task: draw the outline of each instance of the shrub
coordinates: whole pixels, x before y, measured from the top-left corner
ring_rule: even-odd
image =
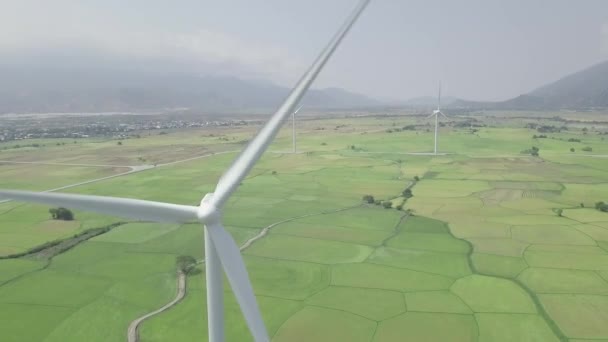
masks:
[[[385,209],[389,209],[392,208],[392,202],[388,201],[384,201],[382,204],[382,205]]]
[[[373,204],[375,201],[374,197],[371,195],[364,195],[362,199],[364,203],[365,202],[369,204]]]
[[[187,255],[188,256],[183,255],[182,256],[178,256],[176,259],[176,265],[179,271],[183,272],[183,273],[187,274],[193,270],[197,263],[196,259],[194,257]]]
[[[53,208],[49,209],[49,213],[51,214],[53,219],[57,220],[70,221],[74,220],[74,216],[72,212],[68,209],[60,207],[58,208]]]
[[[575,152],[575,149],[574,148],[570,148],[570,152]]]
[[[407,188],[409,189],[405,189],[402,193],[403,197],[405,197],[407,199],[412,198],[410,197],[414,197],[413,196],[411,189]]]
[[[583,151],[588,152],[592,152],[592,147],[586,146],[587,147],[583,147],[582,150]]]
[[[529,154],[533,156],[538,157],[539,155],[539,151],[540,151],[538,147],[534,146],[533,145],[531,149],[524,150],[520,153],[527,154]]]

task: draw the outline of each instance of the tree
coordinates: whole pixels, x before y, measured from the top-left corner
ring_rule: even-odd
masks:
[[[57,219],[57,209],[55,208],[50,208],[49,211],[50,215],[51,213],[52,219]]]
[[[608,212],[608,204],[602,201],[595,203],[595,208],[603,212]]]
[[[389,209],[392,208],[392,202],[390,201],[384,201],[382,204],[382,205],[385,209]]]
[[[587,147],[583,147],[582,150],[586,152],[592,152],[592,147],[586,146]]]
[[[539,148],[535,146],[533,146],[531,150],[531,155],[537,157],[539,156]]]
[[[373,204],[375,201],[374,197],[371,195],[364,195],[362,199],[365,202],[369,204]]]
[[[575,152],[575,149],[574,148],[570,148],[570,152]]]
[[[415,175],[417,176],[414,176],[414,181],[419,182],[417,181],[421,181],[420,180],[419,176]]]
[[[399,211],[403,210],[403,204],[400,204],[396,206],[395,209],[399,210]]]
[[[177,269],[181,272],[185,274],[187,274],[193,270],[197,263],[196,259],[194,257],[187,255],[181,255],[176,258],[176,263]]]
[[[122,141],[118,141],[117,144],[117,145],[121,146],[119,145],[122,145]]]
[[[405,189],[402,193],[403,197],[405,197],[407,199],[412,198],[410,197],[414,197],[413,196],[412,192],[410,188]]]
[[[58,208],[53,208],[49,209],[49,213],[52,215],[52,219],[59,220],[70,221],[74,220],[74,216],[72,212],[68,209],[60,207]]]
[[[563,209],[559,208],[557,209],[555,210],[557,211],[555,211],[558,216],[561,217],[562,217],[563,211]]]

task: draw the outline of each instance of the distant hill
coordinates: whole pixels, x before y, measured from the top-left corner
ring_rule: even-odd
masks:
[[[414,107],[430,107],[428,106],[437,107],[437,97],[429,96],[421,96],[423,97],[418,97],[410,99],[404,103],[404,105]],[[454,97],[445,96],[441,98],[441,106],[445,106],[449,105],[458,100],[458,99]]]
[[[490,109],[510,109],[533,110],[560,109],[573,109],[608,108],[608,60],[601,63],[564,77],[555,82],[543,86],[529,93],[501,102],[489,102],[455,101],[452,105],[456,107],[462,107]]]
[[[0,69],[0,113],[73,112],[98,112],[159,110],[171,108],[187,108],[218,112],[239,110],[273,109],[287,96],[289,89],[268,82],[244,80],[233,77],[199,76],[187,74],[158,74],[146,72],[76,69]],[[320,108],[351,108],[376,106],[379,102],[363,95],[336,88],[311,90],[303,101],[307,107]]]

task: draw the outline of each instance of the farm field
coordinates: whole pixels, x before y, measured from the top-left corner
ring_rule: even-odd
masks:
[[[471,119],[457,116],[440,133],[440,149],[445,155],[410,155],[431,150],[432,135],[421,116],[308,119],[300,123],[299,154],[288,153],[292,137],[285,129],[226,206],[224,223],[240,245],[266,227],[283,221],[242,252],[272,341],[588,341],[608,340],[608,213],[597,211],[594,203],[608,200],[608,143],[596,132],[584,133],[577,127],[548,134],[548,138],[532,138],[539,133],[518,119],[475,118],[486,125],[472,132],[469,126],[453,124]],[[51,220],[47,207],[8,202],[0,204],[0,256],[22,253],[41,244],[114,223],[122,224],[51,258],[39,253],[0,260],[0,327],[2,341],[123,341],[130,321],[169,302],[176,293],[176,256],[190,255],[200,260],[204,254],[202,228],[196,224],[168,225],[142,223],[75,211],[75,222]],[[73,166],[0,163],[0,187],[46,190],[124,171],[114,166],[158,165],[143,171],[70,188],[64,192],[128,197],[195,205],[205,193],[211,192],[218,178],[256,127],[218,131],[190,130],[126,140],[119,147],[114,140],[79,140],[77,144],[57,145],[55,140],[39,142],[46,146],[0,150],[0,160],[95,165]],[[204,263],[188,277],[186,298],[173,308],[144,322],[139,331],[142,341],[189,341],[207,338]],[[228,341],[252,340],[230,289],[226,284],[226,332]],[[392,203],[393,209],[361,202],[363,194]],[[532,146],[539,147],[539,158],[521,152]],[[401,192],[410,187],[413,197],[406,199]],[[228,152],[197,159],[187,159],[216,152]],[[580,152],[583,146],[592,147],[592,152]],[[557,124],[544,117],[542,124]]]

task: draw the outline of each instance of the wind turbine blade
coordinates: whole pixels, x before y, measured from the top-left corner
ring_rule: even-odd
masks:
[[[237,158],[232,165],[222,177],[218,183],[213,196],[212,203],[215,207],[220,208],[235,190],[267,148],[274,138],[281,127],[286,118],[293,113],[294,109],[331,56],[354,23],[368,4],[370,0],[362,0],[333,38],[292,90],[290,94],[274,114]]]
[[[428,119],[434,116],[435,115],[437,114],[435,112],[431,114],[426,117],[426,119]]]
[[[43,193],[26,191],[0,190],[0,198],[10,199],[27,202],[31,202],[43,204],[87,211],[116,216],[139,220],[159,222],[177,222],[182,223],[197,220],[197,207],[141,200],[122,198],[56,193]]]
[[[300,105],[293,113],[293,115],[297,114],[303,106],[304,105]]]
[[[443,112],[439,111],[438,113],[442,115],[444,118],[448,118]]]
[[[225,273],[241,309],[247,324],[256,342],[268,342],[269,338],[259,309],[257,303],[246,268],[238,247],[230,235],[220,223],[212,223],[206,226],[207,232],[212,241],[224,269]]]

